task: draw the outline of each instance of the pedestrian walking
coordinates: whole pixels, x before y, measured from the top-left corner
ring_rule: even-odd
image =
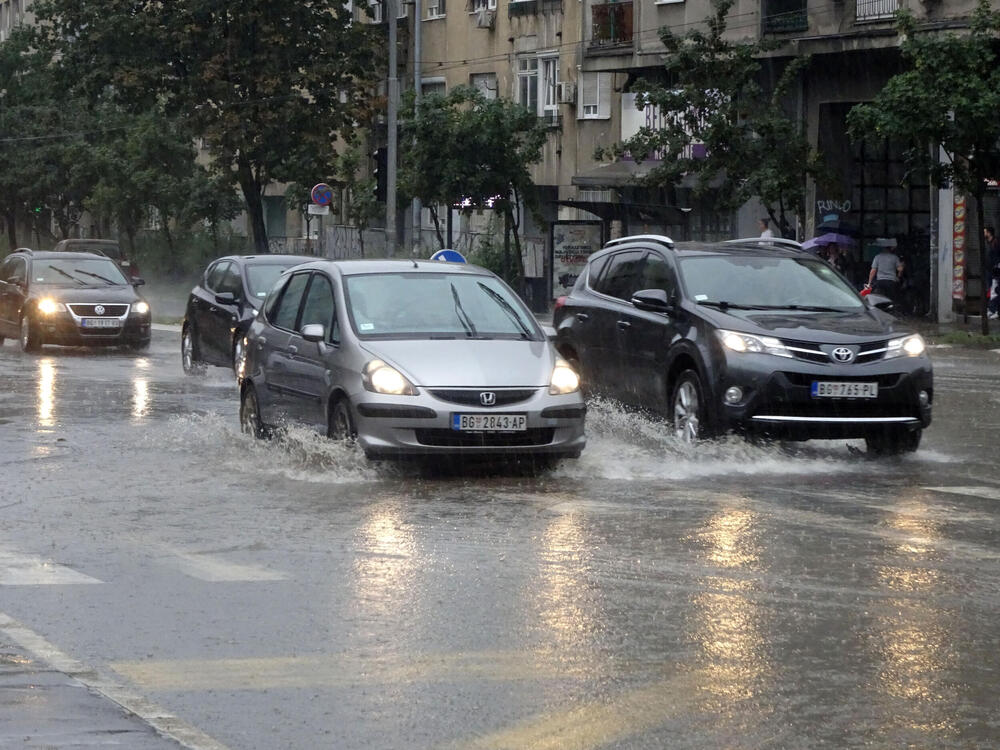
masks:
[[[880,251],[873,259],[868,280],[865,288],[891,299],[894,303],[898,303],[900,282],[904,267],[902,260],[894,251],[894,241],[879,240]]]
[[[760,218],[758,221],[761,231],[760,238],[774,238],[774,233],[769,227],[769,219],[765,218]]]
[[[1000,242],[997,238],[995,228],[991,225],[986,225],[983,230],[984,236],[984,244],[987,255],[987,265],[990,277],[989,290],[988,315],[989,319],[998,319],[1000,315]]]

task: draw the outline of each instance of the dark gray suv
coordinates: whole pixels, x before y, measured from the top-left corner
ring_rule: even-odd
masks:
[[[933,396],[932,368],[922,338],[857,293],[833,267],[804,250],[760,243],[677,244],[663,236],[636,236],[614,240],[590,258],[570,294],[557,300],[554,316],[557,350],[581,372],[584,388],[667,416],[679,438],[689,441],[733,430],[785,439],[864,438],[873,453],[894,453],[917,450],[923,429],[930,425]]]

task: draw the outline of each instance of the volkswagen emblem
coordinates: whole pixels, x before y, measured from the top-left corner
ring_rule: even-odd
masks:
[[[849,363],[853,361],[855,356],[854,351],[847,347],[836,347],[831,353],[831,359],[838,363]]]
[[[480,401],[483,406],[491,406],[495,405],[496,401],[496,394],[493,392],[480,392]]]
[[[104,315],[106,311],[105,306],[99,304],[95,306],[94,311],[96,315]]]

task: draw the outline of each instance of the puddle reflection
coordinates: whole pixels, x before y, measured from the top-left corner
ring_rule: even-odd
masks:
[[[55,396],[56,370],[53,360],[49,358],[44,358],[38,360],[37,393],[37,419],[40,427],[53,427],[55,423]]]
[[[374,507],[357,533],[357,555],[354,566],[356,598],[361,609],[374,618],[389,618],[386,623],[403,614],[413,615],[409,608],[412,602],[415,575],[418,562],[416,558],[417,546],[412,530],[406,525],[398,503],[389,502]]]
[[[149,386],[147,378],[135,378],[133,382],[132,416],[134,420],[138,421],[147,416],[149,409]]]

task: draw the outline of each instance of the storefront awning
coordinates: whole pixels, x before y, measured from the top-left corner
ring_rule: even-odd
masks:
[[[556,205],[583,210],[593,214],[606,222],[615,220],[624,222],[626,226],[636,226],[644,224],[675,225],[686,226],[690,210],[674,206],[650,204],[641,204],[626,202],[621,203],[600,201],[570,200],[551,201]]]
[[[649,174],[655,165],[647,162],[639,163],[625,160],[600,164],[587,170],[583,170],[572,178],[572,184],[582,187],[593,187],[597,188],[612,187],[617,187],[636,183]]]

